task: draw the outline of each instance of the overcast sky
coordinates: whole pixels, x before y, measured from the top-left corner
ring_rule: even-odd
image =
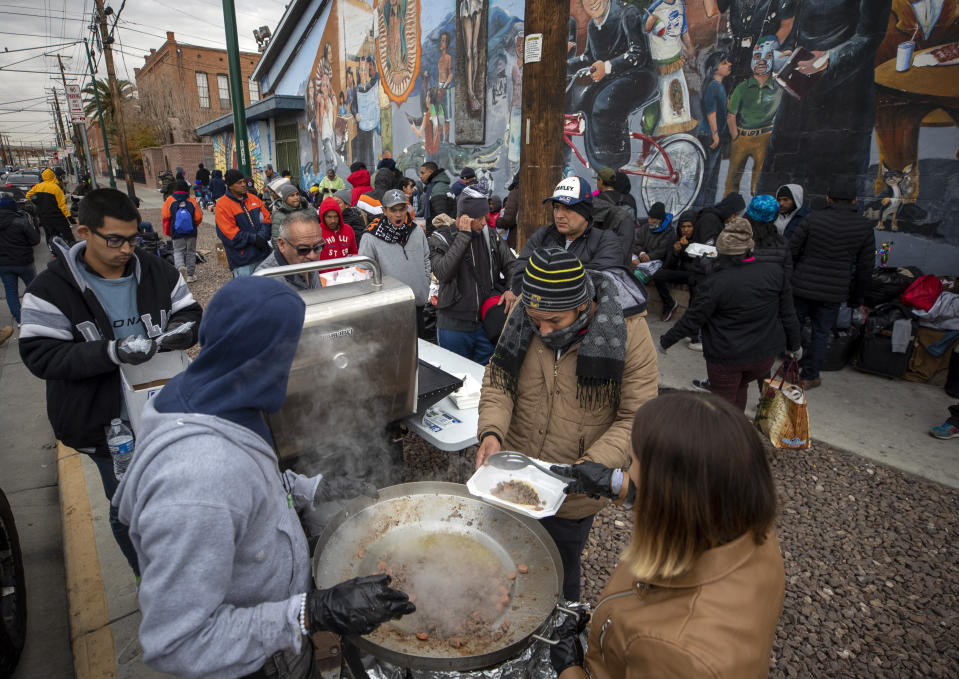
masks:
[[[0,0],[0,128],[13,144],[43,142],[52,143],[54,139],[47,89],[55,86],[62,90],[56,57],[37,55],[62,54],[67,75],[84,72],[77,80],[84,85],[87,68],[81,45],[61,45],[86,37],[91,40],[90,24],[94,0]],[[133,69],[143,65],[143,55],[163,44],[167,30],[173,30],[178,42],[225,48],[223,11],[219,0],[126,0],[115,32],[114,59],[118,77],[134,81]],[[289,0],[235,0],[240,50],[256,52],[256,44],[252,30],[265,24],[274,30]],[[102,57],[97,60],[98,78],[107,77]],[[105,4],[118,12],[124,0],[107,0]],[[16,70],[42,71],[20,73]],[[115,14],[107,19],[112,24]]]

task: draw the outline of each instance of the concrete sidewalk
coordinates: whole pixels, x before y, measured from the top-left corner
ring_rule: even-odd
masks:
[[[58,456],[67,586],[76,676],[80,679],[108,677],[129,678],[166,677],[144,666],[137,635],[140,618],[133,575],[114,540],[108,521],[108,506],[96,468],[88,457],[60,446]],[[934,440],[926,434],[930,426],[943,422],[950,400],[940,387],[885,379],[856,372],[851,367],[836,373],[825,373],[822,387],[809,393],[812,437],[829,444],[953,487],[959,487],[959,457],[956,442]],[[701,353],[688,350],[682,342],[660,357],[660,384],[665,387],[688,389],[692,379],[705,377],[705,364]],[[657,339],[670,326],[652,318],[649,323],[653,339]],[[751,415],[759,392],[751,390],[748,409]]]
[[[848,365],[842,371],[822,373],[822,386],[807,393],[812,438],[881,463],[893,466],[954,488],[959,488],[959,447],[955,441],[936,440],[927,434],[930,427],[940,424],[948,417],[947,406],[955,402],[938,386],[884,378],[859,372]],[[684,340],[670,348],[666,356],[660,355],[660,382],[662,386],[680,389],[693,389],[691,380],[706,378],[706,368],[702,353],[689,350]],[[672,325],[649,317],[648,323],[654,342],[658,340]],[[752,417],[759,397],[758,390],[750,389],[747,413]]]

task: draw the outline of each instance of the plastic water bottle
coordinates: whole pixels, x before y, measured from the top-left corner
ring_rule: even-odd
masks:
[[[107,430],[107,443],[113,463],[115,476],[119,481],[124,474],[134,453],[135,444],[133,434],[120,418],[114,418]]]

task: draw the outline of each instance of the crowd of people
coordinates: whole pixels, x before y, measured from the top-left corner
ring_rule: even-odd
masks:
[[[322,591],[311,584],[309,546],[298,514],[324,502],[378,494],[376,488],[328,469],[311,477],[280,469],[266,415],[282,408],[306,309],[299,292],[321,286],[317,270],[274,278],[250,276],[255,270],[364,255],[413,290],[420,337],[434,306],[438,344],[486,366],[478,412],[476,467],[501,450],[520,450],[568,478],[567,498],[556,515],[539,521],[557,547],[563,568],[562,597],[570,602],[581,599],[581,557],[597,512],[612,501],[633,510],[633,537],[595,608],[587,652],[579,641],[589,621],[572,615],[559,626],[549,659],[562,679],[589,676],[765,676],[784,596],[784,565],[775,531],[776,494],[762,441],[743,413],[749,386],[767,376],[778,357],[798,359],[805,388],[818,387],[826,343],[841,302],[860,306],[873,264],[873,226],[855,211],[855,188],[836,182],[825,209],[809,212],[796,184],[746,202],[736,192],[701,210],[672,215],[658,202],[639,225],[611,170],[599,170],[595,194],[586,177],[567,177],[544,199],[553,219],[530,233],[519,253],[508,243],[517,226],[501,226],[519,187],[515,179],[505,205],[493,199],[485,181],[467,167],[456,180],[430,162],[420,167],[421,190],[384,157],[372,177],[365,167],[353,167],[346,184],[331,170],[322,184],[303,192],[289,177],[269,175],[261,197],[237,169],[210,173],[207,188],[224,183],[212,211],[233,277],[202,310],[187,285],[195,278],[196,236],[208,200],[176,176],[163,205],[163,232],[173,240],[174,266],[136,247],[141,236],[140,212],[125,194],[108,188],[89,192],[79,204],[75,243],[60,236],[57,216],[47,231],[57,257],[36,277],[31,256],[40,234],[8,199],[0,199],[0,272],[30,283],[20,309],[16,294],[6,296],[21,330],[19,347],[25,366],[46,382],[48,415],[58,440],[93,459],[101,476],[115,538],[138,580],[144,660],[151,666],[181,676],[314,677],[311,633],[363,634],[415,610],[415,604],[384,575],[356,578]],[[119,368],[145,363],[160,351],[185,350],[198,342],[200,354],[143,409],[134,458],[120,480],[116,477],[104,432],[114,418],[126,419]],[[691,391],[658,395],[659,355],[685,339],[704,353],[709,394]],[[670,286],[689,286],[689,309],[657,340],[646,321],[648,284],[663,298],[662,321],[670,321],[678,308]],[[812,338],[802,345],[800,326],[808,319]]]

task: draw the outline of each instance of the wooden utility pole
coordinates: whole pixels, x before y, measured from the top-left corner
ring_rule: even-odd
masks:
[[[111,46],[113,39],[108,30],[103,0],[95,0],[97,11],[96,22],[99,28],[101,42],[111,93],[113,117],[117,132],[117,140],[120,146],[118,158],[126,182],[127,192],[131,199],[135,199],[136,197],[123,119],[119,88],[116,79]]]
[[[542,205],[543,199],[550,196],[562,177],[563,155],[563,119],[565,108],[565,84],[568,40],[569,2],[565,0],[526,0],[525,9],[524,32],[527,39],[541,33],[541,61],[524,63],[523,70],[521,159],[519,185],[520,202],[518,220],[517,248],[521,250],[527,239],[541,226],[552,221],[551,207]]]

